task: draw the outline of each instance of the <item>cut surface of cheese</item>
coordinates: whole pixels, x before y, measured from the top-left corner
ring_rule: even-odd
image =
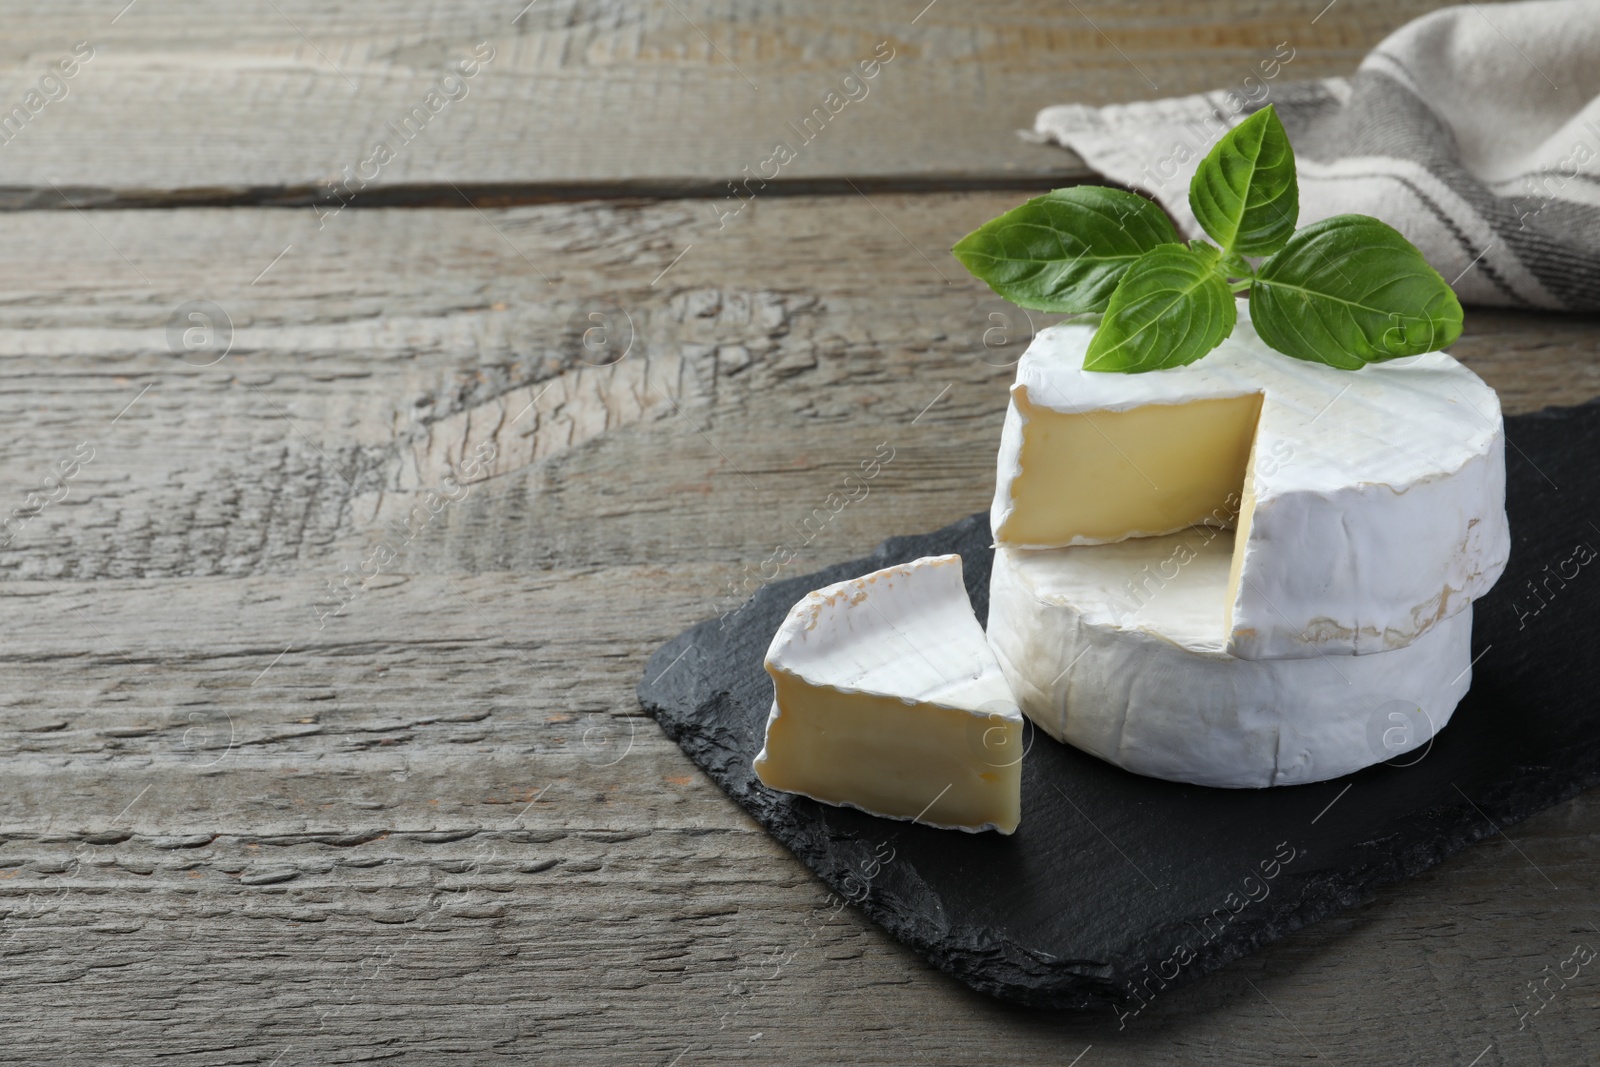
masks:
[[[1261,787],[1323,781],[1400,755],[1427,741],[1444,726],[1470,683],[1471,608],[1455,613],[1406,646],[1384,653],[1251,661],[1229,655],[1220,593],[1228,579],[1234,533],[1198,527],[1175,535],[1052,550],[996,549],[991,588],[988,636],[1024,713],[1044,732],[1137,774],[1210,786]]]
[[[998,540],[1027,545],[1060,543],[1064,531],[1070,531],[1069,543],[1094,544],[1170,532],[1198,523],[1233,526],[1261,406],[1261,393],[1136,407],[1121,411],[1061,412],[1033,403],[1026,383],[1018,383],[1011,400],[1026,429],[1020,440],[1018,475],[1010,484],[1014,507],[996,532]]]
[[[771,643],[765,662],[776,692],[763,747],[753,763],[757,776],[767,786],[883,816],[972,831],[994,829],[1010,834],[1019,823],[1023,719],[969,602],[959,555],[921,558],[814,591],[793,607]]]
[[[1166,534],[1200,523],[1238,530],[1229,579],[1219,591],[1230,654],[1251,660],[1379,653],[1403,647],[1458,612],[1492,585],[1506,565],[1510,542],[1504,507],[1504,440],[1498,398],[1477,376],[1441,352],[1349,372],[1282,356],[1258,340],[1243,309],[1233,335],[1214,351],[1189,366],[1137,374],[1087,372],[1081,366],[1094,327],[1072,324],[1041,331],[1020,362],[1002,435],[991,523],[997,543],[1020,548],[1058,548]]]

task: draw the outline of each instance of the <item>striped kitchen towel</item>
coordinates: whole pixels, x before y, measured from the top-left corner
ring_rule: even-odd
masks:
[[[1348,211],[1376,216],[1403,232],[1454,287],[1464,303],[1594,312],[1600,309],[1600,0],[1531,0],[1522,3],[1474,4],[1441,10],[1407,24],[1376,47],[1351,77],[1294,82],[1292,40],[1261,57],[1235,87],[1188,97],[1105,107],[1055,106],[1038,113],[1035,133],[1070,148],[1109,179],[1152,195],[1192,237],[1202,235],[1187,204],[1188,185],[1200,161],[1225,131],[1268,103],[1275,105],[1296,152],[1300,187],[1300,225]]]

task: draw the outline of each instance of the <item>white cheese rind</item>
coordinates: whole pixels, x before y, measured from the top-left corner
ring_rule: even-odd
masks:
[[[1215,594],[1224,584],[1229,535],[1224,532],[1179,569],[1178,577],[1133,615],[1120,611],[1113,588],[1133,564],[1170,556],[1182,536],[1125,542],[1120,545],[1040,551],[997,548],[992,577],[988,637],[1025,715],[1048,734],[1137,774],[1215,787],[1262,787],[1322,781],[1395,757],[1441,730],[1471,683],[1471,610],[1456,612],[1405,647],[1378,654],[1267,660],[1244,660],[1226,654]],[[1415,734],[1412,745],[1391,745],[1392,714],[1417,707],[1432,726]]]
[[[1020,818],[1021,712],[969,604],[959,556],[927,557],[814,591],[794,606],[774,637],[765,660],[776,690],[763,748],[754,761],[755,772],[768,786],[891,818],[910,819],[945,828],[1013,832]]]
[[[1510,543],[1505,511],[1504,439],[1498,397],[1480,378],[1441,352],[1350,372],[1285,357],[1261,343],[1242,308],[1233,336],[1190,366],[1138,374],[1096,373],[1081,370],[1093,326],[1065,324],[1039,333],[1018,366],[1017,383],[1033,406],[1064,414],[1125,411],[1142,406],[1265,393],[1250,466],[1242,525],[1247,534],[1232,609],[1227,651],[1243,659],[1271,659],[1378,653],[1403,647],[1464,608],[1489,589],[1505,567]],[[1013,509],[1026,421],[1014,400],[1004,422],[991,520],[997,539]],[[1074,539],[1058,543],[1014,546],[1040,548],[1087,542]],[[1161,534],[1171,530],[1138,530],[1128,536]]]

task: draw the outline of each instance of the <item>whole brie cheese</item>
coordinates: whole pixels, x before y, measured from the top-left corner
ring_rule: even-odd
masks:
[[[1094,327],[1068,324],[1040,332],[1020,362],[1003,431],[991,521],[997,544],[1028,549],[1101,544],[1209,525],[1238,530],[1227,583],[1217,596],[1226,652],[1247,659],[1311,658],[1398,650],[1462,612],[1500,576],[1509,553],[1501,413],[1495,391],[1445,353],[1433,353],[1353,372],[1289,358],[1264,346],[1242,310],[1231,338],[1193,365],[1138,374],[1087,372],[1081,367]],[[1132,572],[1125,591],[1135,595],[1147,576]]]
[[[1394,757],[1426,742],[1445,725],[1470,683],[1471,609],[1451,613],[1405,647],[1368,655],[1323,655],[1279,660],[1249,660],[1230,655],[1222,605],[1234,551],[1233,531],[1194,527],[1185,533],[1045,551],[997,547],[992,578],[988,636],[1025,715],[1052,736],[1135,773],[1209,786],[1261,787],[1321,781]],[[1161,576],[1136,603],[1123,596],[1130,573]]]
[[[884,816],[973,831],[993,828],[1009,835],[1019,823],[1023,718],[969,603],[959,555],[923,558],[813,591],[793,607],[770,644],[765,664],[776,689],[763,748],[754,761],[755,773],[769,787]]]

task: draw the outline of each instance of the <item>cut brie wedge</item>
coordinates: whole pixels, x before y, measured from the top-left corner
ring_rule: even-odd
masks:
[[[1368,655],[1324,655],[1282,660],[1246,660],[1227,655],[1221,592],[1227,585],[1234,533],[1196,527],[1180,534],[1053,550],[996,549],[992,579],[988,636],[1024,713],[1045,732],[1132,772],[1166,779],[1219,787],[1261,787],[1321,781],[1393,758],[1427,742],[1445,725],[1470,683],[1471,609],[1453,613],[1404,648]],[[1130,574],[1164,575],[1134,604],[1122,596]]]
[[[1495,391],[1445,353],[1434,353],[1351,372],[1284,357],[1259,341],[1243,308],[1231,338],[1190,366],[1135,374],[1086,372],[1081,367],[1094,327],[1068,324],[1041,332],[1021,359],[1003,431],[991,521],[997,543],[1027,549],[1099,544],[1172,533],[1198,523],[1238,529],[1226,583],[1215,591],[1227,653],[1260,660],[1385,652],[1403,647],[1463,610],[1496,581],[1509,555],[1501,413]],[[1134,588],[1146,579],[1130,572]]]
[[[765,663],[776,690],[763,748],[754,761],[755,773],[769,787],[889,817],[972,831],[993,828],[1009,835],[1019,822],[1023,719],[969,603],[959,555],[923,558],[814,591],[794,606],[771,642]]]

